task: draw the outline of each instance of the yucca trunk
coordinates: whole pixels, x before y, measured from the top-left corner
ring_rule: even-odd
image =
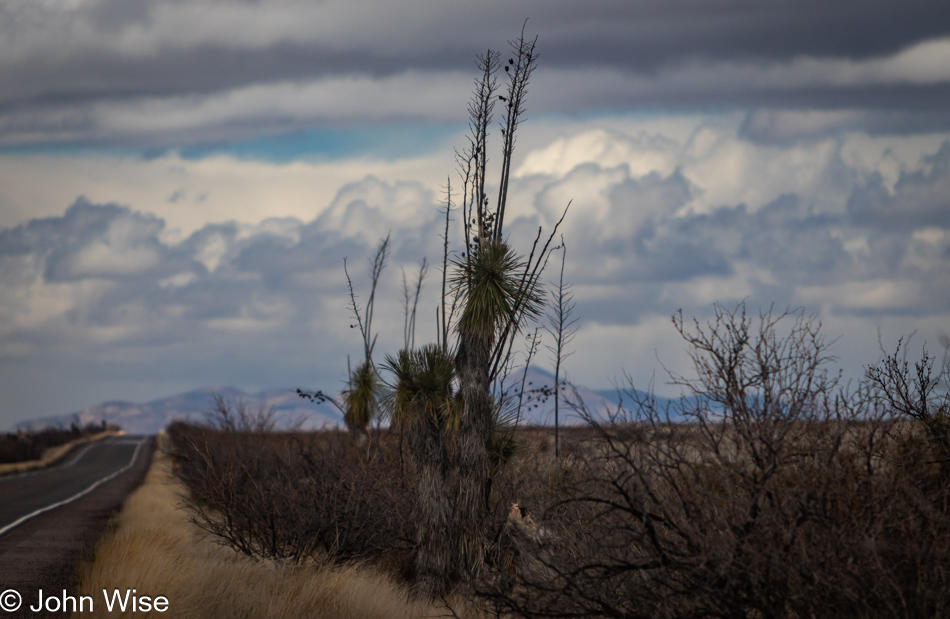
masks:
[[[462,405],[462,413],[456,440],[456,449],[454,466],[456,507],[453,514],[453,539],[457,541],[457,561],[470,583],[477,577],[483,565],[486,551],[486,529],[489,485],[489,462],[487,448],[492,426],[492,399],[488,372],[491,349],[491,341],[469,334],[462,334],[456,361]]]
[[[421,407],[409,417],[409,444],[417,471],[417,501],[415,510],[416,532],[416,546],[415,565],[417,582],[422,589],[433,595],[438,596],[448,593],[449,584],[458,580],[460,576],[458,565],[447,545],[452,533],[449,526],[453,506],[446,491],[446,478],[448,471],[448,458],[444,431],[437,417]]]
[[[455,363],[462,405],[453,463],[455,502],[452,525],[458,563],[470,582],[476,581],[482,569],[486,552],[489,481],[489,465],[488,446],[493,424],[493,398],[491,388],[491,373],[492,361],[500,333],[518,311],[533,311],[538,297],[531,288],[523,286],[520,274],[524,268],[523,262],[504,242],[486,240],[478,250],[461,262],[455,280],[465,293],[465,305],[457,326],[458,342]]]

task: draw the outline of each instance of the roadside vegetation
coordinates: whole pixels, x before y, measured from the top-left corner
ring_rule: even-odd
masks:
[[[589,425],[562,433],[558,459],[551,430],[521,428],[512,435],[514,447],[493,469],[487,504],[489,541],[477,577],[454,589],[489,616],[564,617],[943,617],[950,611],[950,452],[947,448],[950,407],[946,378],[926,352],[915,364],[904,360],[901,349],[868,369],[865,379],[854,385],[841,384],[819,324],[807,315],[767,313],[748,318],[741,305],[733,310],[717,307],[715,320],[705,326],[674,317],[674,324],[693,351],[694,371],[690,377],[675,377],[687,396],[664,410],[632,387],[623,393],[630,400],[607,422],[588,417]],[[417,566],[421,545],[439,543],[426,535],[426,478],[440,458],[401,458],[399,431],[381,428],[371,435],[369,453],[345,432],[282,434],[177,425],[171,434],[178,475],[191,490],[185,502],[198,525],[247,557],[300,564],[345,565],[369,563],[425,600],[444,600],[430,593]]]
[[[462,188],[456,196],[447,186],[440,304],[436,312],[436,342],[416,346],[417,303],[428,264],[423,260],[415,285],[404,279],[404,347],[393,353],[377,354],[373,318],[391,239],[383,238],[371,263],[369,291],[362,303],[348,269],[351,327],[360,333],[363,351],[343,394],[299,390],[300,396],[338,406],[348,431],[277,433],[269,430],[265,417],[230,413],[227,402],[216,403],[218,421],[169,429],[175,476],[189,489],[182,502],[197,528],[262,569],[321,566],[332,574],[370,564],[417,604],[456,613],[459,601],[485,616],[690,618],[943,617],[950,615],[950,367],[923,350],[916,362],[906,360],[906,345],[869,366],[862,380],[843,382],[819,321],[801,312],[765,310],[749,316],[745,304],[715,307],[713,320],[703,324],[674,314],[672,324],[692,355],[692,372],[667,377],[684,395],[665,407],[630,384],[621,403],[607,420],[589,413],[561,378],[575,326],[570,284],[564,280],[565,246],[560,225],[524,238],[511,238],[506,223],[508,178],[528,84],[537,60],[535,42],[520,36],[507,56],[491,51],[478,57],[468,145],[457,154]],[[582,413],[588,425],[568,431],[518,428],[525,388],[513,389],[547,334],[557,379],[549,397]],[[488,187],[488,136],[497,106],[500,111],[501,154],[495,185]],[[561,251],[561,276],[548,301],[541,277],[555,251]],[[453,212],[463,225],[452,231]]]
[[[505,587],[485,592],[499,607],[518,616],[697,617],[942,617],[950,608],[950,451],[947,447],[950,398],[947,394],[947,366],[935,373],[933,358],[925,352],[915,364],[896,353],[869,367],[864,381],[843,385],[817,320],[800,314],[765,313],[747,318],[743,305],[731,310],[719,306],[711,324],[689,323],[675,315],[674,324],[692,351],[693,374],[672,377],[687,397],[662,410],[650,397],[628,390],[631,401],[608,424],[591,421],[596,449],[585,450],[565,468],[566,482],[541,505],[538,534],[520,545],[525,562]]]
[[[79,594],[93,597],[95,612],[74,613],[75,617],[135,617],[130,605],[125,612],[108,613],[102,601],[102,591],[136,589],[138,595],[163,596],[169,600],[167,615],[181,619],[230,619],[241,617],[284,619],[309,618],[359,619],[446,616],[443,610],[424,602],[410,600],[407,592],[377,570],[365,567],[320,565],[311,561],[291,562],[254,560],[222,546],[196,528],[177,506],[186,490],[171,472],[169,460],[159,451],[142,486],[129,497],[114,525],[81,575]]]
[[[67,428],[49,428],[38,432],[30,431],[10,432],[0,436],[0,475],[21,472],[50,465],[59,460],[75,445],[118,432],[118,428],[105,423],[82,426],[75,422]]]

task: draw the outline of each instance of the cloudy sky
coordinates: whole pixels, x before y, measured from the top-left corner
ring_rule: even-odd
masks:
[[[547,229],[572,199],[565,235],[581,327],[567,368],[574,381],[602,389],[625,373],[669,393],[660,364],[681,369],[684,350],[669,321],[674,310],[704,319],[715,303],[802,308],[819,316],[848,377],[879,358],[878,337],[888,346],[914,332],[913,347],[941,351],[950,322],[950,4],[935,1],[713,0],[405,2],[278,0],[3,0],[0,14],[0,429],[20,419],[68,413],[108,399],[145,400],[207,386],[337,388],[345,378],[346,354],[359,355],[360,342],[346,310],[345,256],[361,286],[374,245],[390,231],[394,249],[377,311],[381,351],[395,351],[402,339],[401,273],[441,255],[438,212],[447,179],[456,177],[453,149],[465,145],[466,111],[477,52],[506,48],[525,20],[541,54],[517,146],[508,229],[517,247],[541,224]],[[437,272],[432,272],[422,300],[419,340],[432,340]]]

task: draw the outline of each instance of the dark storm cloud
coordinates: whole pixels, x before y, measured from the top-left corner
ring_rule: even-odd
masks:
[[[841,134],[850,131],[863,131],[871,135],[907,134],[950,131],[950,111],[936,100],[931,104],[927,104],[923,110],[889,109],[883,110],[829,109],[794,110],[784,109],[754,109],[747,113],[739,132],[740,137],[753,142],[780,146],[794,143],[801,140],[820,140],[832,135]],[[942,101],[950,100],[950,92],[943,87],[932,90],[940,91],[936,99]]]
[[[785,60],[805,56],[863,59],[892,53],[914,42],[946,35],[950,8],[921,0],[896,5],[885,0],[865,2],[823,2],[819,0],[799,0],[762,3],[751,0],[709,2],[700,0],[686,0],[673,2],[601,3],[560,7],[564,12],[551,17],[558,22],[550,54],[558,63],[599,64],[616,63],[639,70],[653,70],[664,65],[695,57],[725,60],[744,57],[762,60]],[[539,15],[539,23],[547,25],[544,16]]]
[[[528,32],[541,35],[548,67],[609,67],[647,73],[691,59],[781,61],[808,56],[857,60],[892,54],[915,43],[950,34],[950,6],[925,0],[904,1],[898,6],[887,0],[830,3],[813,0],[784,1],[765,4],[750,1],[592,2],[548,2],[480,3],[476,9],[437,10],[423,2],[394,7],[381,3],[363,3],[361,9],[326,6],[325,10],[310,10],[302,3],[191,2],[108,0],[72,9],[32,7],[33,23],[18,22],[15,11],[7,10],[9,27],[36,28],[36,21],[45,18],[40,33],[72,32],[71,41],[59,41],[59,49],[78,46],[76,57],[63,57],[55,48],[30,55],[26,61],[5,64],[5,100],[18,100],[17,91],[35,90],[31,98],[113,93],[129,94],[194,92],[256,82],[358,72],[378,75],[403,71],[409,68],[470,70],[473,53],[489,46],[498,47],[516,34],[522,19],[529,18]],[[189,15],[207,17],[201,33],[183,38],[162,29],[171,27],[176,10],[187,5]],[[304,22],[321,18],[343,30],[331,38],[313,21],[311,27],[291,23],[296,15]],[[108,41],[135,28],[144,42],[122,46]],[[252,30],[266,28],[274,15],[284,15],[264,34]],[[225,28],[232,28],[231,37],[218,36]]]
[[[450,7],[426,2],[386,3],[232,2],[138,0],[103,0],[66,7],[20,1],[0,8],[0,143],[77,142],[172,145],[241,138],[323,124],[389,122],[407,118],[460,120],[470,82],[473,55],[489,47],[499,48],[519,32],[522,20],[529,17],[527,33],[539,35],[542,58],[533,110],[543,112],[624,111],[641,107],[700,109],[728,107],[772,109],[871,110],[871,116],[856,115],[850,122],[889,133],[946,127],[947,75],[937,66],[921,77],[873,64],[950,34],[950,4],[928,0],[847,2],[656,1],[579,3],[565,0],[475,3]],[[282,95],[271,93],[278,105],[269,113],[244,102],[201,106],[210,97],[287,84],[309,84],[341,93],[343,101],[298,91],[299,107],[281,108]],[[374,106],[352,105],[372,94],[345,91],[340,80],[402,80],[409,74],[423,77],[403,94],[384,89],[396,106],[377,96]],[[443,95],[430,92],[456,75],[458,110],[445,117]],[[750,121],[749,136],[769,138],[769,127]],[[216,131],[196,132],[193,127],[216,123],[221,125]],[[923,119],[898,119],[910,113],[924,114]],[[175,120],[163,120],[154,103]]]

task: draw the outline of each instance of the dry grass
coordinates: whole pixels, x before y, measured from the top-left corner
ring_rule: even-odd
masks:
[[[171,474],[167,458],[158,453],[143,486],[129,497],[116,523],[114,531],[97,550],[94,562],[87,566],[81,578],[80,594],[92,596],[95,608],[94,616],[127,616],[118,612],[106,613],[102,590],[134,588],[139,595],[164,596],[169,600],[169,616],[180,618],[217,618],[292,619],[297,617],[382,618],[452,616],[447,609],[410,599],[408,592],[369,568],[349,567],[331,569],[312,566],[288,566],[269,561],[254,561],[215,543],[197,529],[177,507],[184,489]]]
[[[37,470],[49,466],[62,458],[72,447],[100,440],[112,436],[124,434],[124,431],[106,431],[90,436],[74,440],[64,444],[49,448],[43,452],[42,458],[28,461],[0,464],[0,476],[16,474]]]

